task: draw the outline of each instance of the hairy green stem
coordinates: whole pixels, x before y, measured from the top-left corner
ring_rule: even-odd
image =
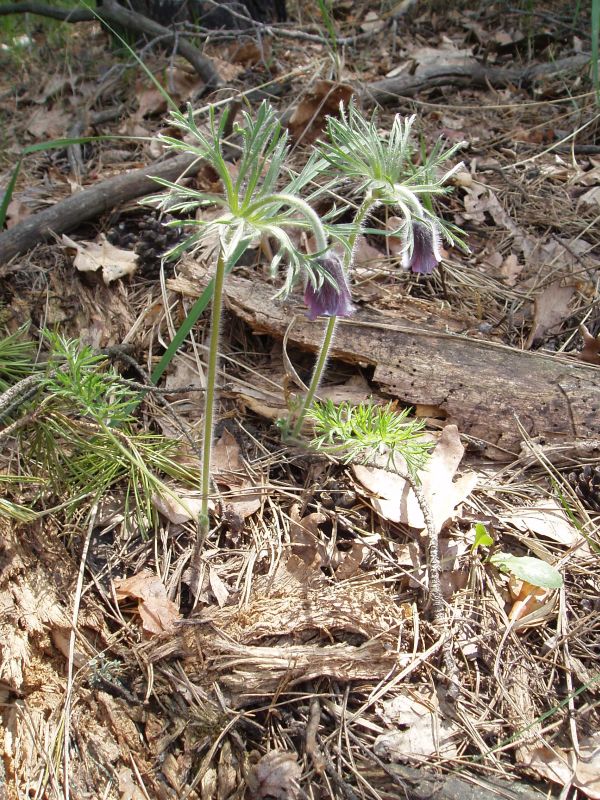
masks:
[[[210,469],[212,445],[214,412],[216,396],[216,384],[219,348],[220,321],[222,312],[223,288],[226,269],[226,262],[221,249],[219,251],[214,282],[213,300],[211,310],[211,327],[206,384],[203,435],[201,488],[200,537],[199,542],[203,544],[209,532],[209,513],[208,515],[211,473]]]
[[[330,316],[328,321],[323,340],[307,393],[292,432],[292,438],[297,438],[301,430],[306,413],[311,405],[317,390],[329,353],[334,334],[337,321],[337,316]]]
[[[337,320],[337,316],[330,316],[328,322],[307,393],[292,431],[292,438],[297,438],[300,433],[306,414],[313,401],[322,377],[332,344]],[[344,255],[343,267],[347,274],[350,270],[354,255],[354,251],[365,220],[371,208],[378,201],[369,190],[358,209],[353,222],[353,231],[349,238],[349,246]]]

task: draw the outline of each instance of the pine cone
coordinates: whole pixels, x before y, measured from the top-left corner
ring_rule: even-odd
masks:
[[[148,212],[144,217],[128,217],[109,230],[107,236],[110,243],[125,249],[132,249],[139,257],[139,264],[138,273],[148,278],[153,278],[158,276],[160,268],[161,258],[163,254],[178,244],[182,237],[182,230],[165,225],[174,218],[165,214],[160,217],[156,211]]]
[[[587,465],[577,472],[573,472],[568,475],[568,480],[583,506],[592,511],[600,513],[600,466],[595,466]]]

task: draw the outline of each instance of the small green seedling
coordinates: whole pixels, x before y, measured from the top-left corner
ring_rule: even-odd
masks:
[[[470,551],[474,553],[481,547],[490,547],[494,543],[486,528],[482,523],[476,523],[475,528],[475,539]]]
[[[549,589],[555,589],[562,588],[564,581],[558,570],[539,558],[527,556],[518,556],[505,552],[500,552],[489,555],[487,561],[502,572],[509,573],[518,579],[525,581],[531,585]],[[476,523],[475,528],[475,540],[471,550],[473,554],[481,547],[490,548],[493,544],[493,540],[483,523]]]

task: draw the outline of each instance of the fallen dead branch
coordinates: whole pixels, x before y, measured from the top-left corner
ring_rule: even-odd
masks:
[[[176,49],[193,67],[206,84],[207,88],[217,88],[223,84],[211,61],[186,39],[177,33],[139,13],[130,10],[120,5],[114,0],[106,0],[93,12],[86,9],[73,9],[54,7],[35,2],[24,2],[0,6],[0,16],[21,13],[29,13],[60,20],[71,23],[100,20],[115,26],[120,26],[134,32],[147,34],[172,44]]]
[[[580,70],[590,62],[589,55],[582,54],[557,60],[551,63],[537,64],[522,68],[506,68],[482,65],[474,59],[465,60],[465,64],[439,65],[421,70],[414,74],[408,73],[374,82],[364,88],[365,96],[379,103],[388,103],[396,101],[399,96],[410,97],[429,89],[444,86],[456,86],[505,88],[511,85],[529,87],[537,81],[575,70]]]
[[[24,252],[55,234],[60,234],[71,230],[84,221],[91,220],[121,204],[156,190],[157,185],[153,178],[158,177],[169,180],[175,180],[193,171],[194,164],[200,164],[195,157],[186,154],[123,174],[95,184],[41,212],[30,217],[0,235],[0,264],[6,264],[11,258]]]

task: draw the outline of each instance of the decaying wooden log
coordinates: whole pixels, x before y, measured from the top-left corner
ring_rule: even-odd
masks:
[[[339,321],[331,356],[346,362],[374,368],[373,379],[383,392],[408,404],[421,404],[439,406],[461,432],[482,441],[489,456],[518,454],[524,436],[518,422],[528,435],[550,442],[565,442],[580,439],[600,439],[600,368],[563,356],[521,351],[496,343],[443,332],[408,321],[398,320],[371,311],[361,310],[353,317]],[[283,338],[295,312],[296,317],[289,332],[288,342],[310,350],[318,349],[325,324],[308,322],[303,305],[272,300],[273,287],[233,276],[226,282],[229,307],[255,331]]]

